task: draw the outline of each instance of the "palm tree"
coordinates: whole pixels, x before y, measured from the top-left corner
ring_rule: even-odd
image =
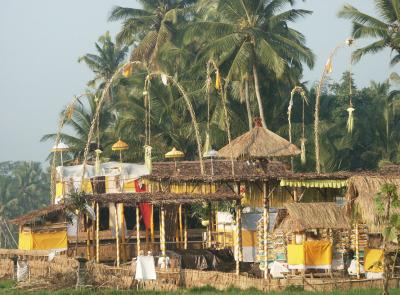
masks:
[[[134,44],[135,46],[132,52],[131,60],[144,62],[149,66],[154,65],[158,52],[163,45],[170,41],[175,30],[174,26],[177,22],[180,13],[197,1],[193,0],[139,0],[143,7],[143,9],[128,8],[117,6],[112,9],[109,19],[111,21],[118,21],[122,20],[122,28],[117,37],[117,42],[130,45]]]
[[[356,50],[353,55],[353,58],[356,62],[366,54],[372,53],[376,53],[386,48],[392,49],[396,54],[391,61],[392,66],[400,61],[400,6],[397,0],[375,0],[376,10],[381,19],[376,18],[360,11],[356,8],[350,5],[345,5],[339,13],[339,17],[340,17],[352,20],[353,24],[353,35],[355,39],[367,39],[374,38],[374,42],[366,46]]]
[[[200,53],[200,57],[214,58],[220,66],[226,69],[228,81],[234,78],[241,80],[250,73],[253,78],[259,113],[264,125],[266,121],[263,106],[263,102],[260,92],[259,70],[261,65],[271,75],[277,78],[281,77],[288,67],[300,66],[303,61],[311,68],[314,63],[314,56],[309,48],[304,45],[305,40],[303,35],[297,31],[288,27],[288,22],[292,22],[299,18],[311,13],[310,11],[294,9],[282,12],[286,5],[294,2],[289,0],[258,0],[252,1],[220,0],[217,9],[221,19],[217,21],[200,21],[189,25],[186,34],[185,39],[190,42],[194,40],[202,41],[204,45]]]
[[[101,36],[95,44],[97,54],[91,54],[89,53],[83,56],[78,59],[79,62],[83,62],[93,71],[95,75],[94,79],[93,79],[88,82],[88,86],[93,87],[98,86],[98,89],[103,89],[105,85],[111,78],[115,72],[119,67],[124,60],[128,51],[128,46],[123,46],[117,45],[112,42],[109,32],[107,32]],[[112,88],[109,94],[112,99]]]

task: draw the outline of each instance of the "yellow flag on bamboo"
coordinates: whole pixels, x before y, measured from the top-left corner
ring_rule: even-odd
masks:
[[[123,75],[126,79],[127,78],[132,74],[132,64],[128,64],[124,66],[123,71]]]
[[[221,79],[219,71],[217,71],[216,76],[215,88],[218,90],[222,89],[221,88]]]
[[[326,63],[325,68],[326,72],[329,74],[331,74],[333,71],[333,65],[332,60],[333,59],[329,58]]]

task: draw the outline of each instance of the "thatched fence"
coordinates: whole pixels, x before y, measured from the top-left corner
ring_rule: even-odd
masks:
[[[103,288],[124,289],[134,289],[138,288],[146,290],[163,291],[172,291],[182,288],[189,288],[207,286],[211,286],[221,290],[231,287],[245,290],[252,288],[264,291],[282,291],[290,286],[310,291],[323,291],[376,288],[381,288],[382,280],[351,280],[324,278],[306,278],[298,277],[268,280],[227,273],[212,271],[203,271],[183,269],[169,269],[165,271],[157,270],[157,280],[139,283],[134,280],[135,270],[131,265],[126,265],[115,267],[88,262],[86,266],[86,280],[88,287],[99,289]],[[78,262],[74,259],[63,256],[56,257],[50,262],[46,259],[28,260],[29,268],[29,279],[19,287],[53,290],[74,287],[77,279]],[[2,258],[0,262],[0,278],[13,278],[13,263],[11,259]],[[399,288],[399,278],[394,278],[389,283],[391,288]]]

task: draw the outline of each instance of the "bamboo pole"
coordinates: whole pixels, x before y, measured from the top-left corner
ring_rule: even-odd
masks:
[[[125,229],[125,225],[124,204],[121,204],[122,208],[121,213],[121,234],[122,252],[122,261],[127,261],[127,253],[126,244]]]
[[[136,207],[136,232],[137,250],[137,256],[141,255],[140,254],[141,247],[140,242],[140,212],[138,204]]]
[[[89,261],[91,256],[90,253],[90,227],[88,225],[89,218],[90,217],[86,216],[86,235],[87,233],[86,238],[86,256]]]
[[[264,253],[264,263],[265,267],[264,274],[264,278],[267,279],[269,278],[268,259],[268,233],[269,213],[269,199],[268,195],[269,195],[267,182],[263,182],[263,207],[264,205],[263,214],[263,231],[264,249],[263,247]]]
[[[180,241],[179,245],[181,249],[182,246],[182,243],[184,239],[183,234],[183,223],[182,208],[182,204],[180,204],[178,209],[179,217],[179,243]]]
[[[356,222],[355,227],[355,238],[356,246],[355,244],[356,256],[356,269],[357,279],[360,279],[360,263],[359,246],[359,233],[358,222]]]
[[[164,260],[165,265],[165,269],[167,265],[165,264],[167,263],[166,258],[166,248],[165,241],[166,243],[165,230],[165,208],[163,207],[161,207],[161,211],[160,230],[160,243],[161,253]]]
[[[96,254],[96,246],[95,242],[96,238],[96,225],[98,217],[98,215],[96,211],[96,203],[94,202],[92,202],[92,207],[94,212],[96,212],[96,218],[92,223],[92,236],[91,240],[92,252],[92,259],[95,260]]]
[[[211,234],[212,218],[212,206],[210,201],[208,205],[209,207],[209,219],[207,230],[208,230],[207,237],[207,248],[209,248],[210,249],[212,245],[211,242],[211,236],[212,232]]]
[[[188,236],[187,219],[187,211],[188,210],[184,209],[184,249],[186,250],[188,247]]]
[[[150,228],[151,244],[151,248],[153,252],[154,250],[154,245],[155,241],[154,232],[154,206],[152,203],[151,208],[152,212],[151,213],[151,221],[150,219],[151,224]]]
[[[100,261],[99,253],[100,249],[99,240],[99,232],[100,218],[100,214],[99,203],[96,202],[96,262],[99,263]]]
[[[236,275],[239,275],[240,273],[240,250],[239,250],[241,242],[240,231],[239,229],[240,225],[240,215],[239,210],[240,212],[240,207],[237,201],[236,206],[236,218],[235,237],[235,247],[236,265]]]
[[[114,205],[115,209],[115,227],[116,245],[116,264],[118,268],[120,265],[120,248],[119,233],[119,229],[118,214],[117,205],[119,205],[115,203]]]

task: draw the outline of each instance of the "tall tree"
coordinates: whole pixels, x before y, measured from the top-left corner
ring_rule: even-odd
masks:
[[[155,60],[159,50],[166,43],[170,41],[175,30],[174,25],[177,21],[180,12],[196,2],[195,0],[139,0],[144,9],[129,8],[117,6],[113,8],[110,14],[109,20],[114,21],[118,21],[122,20],[122,28],[117,37],[117,42],[130,45],[134,44],[134,48],[132,52],[131,60],[144,62],[150,67],[155,65]]]
[[[312,67],[314,63],[314,56],[309,48],[304,45],[305,39],[301,33],[289,27],[289,23],[312,12],[304,10],[292,9],[281,12],[288,4],[293,4],[294,1],[286,0],[244,0],[240,1],[234,0],[220,0],[218,5],[217,12],[220,16],[220,21],[200,21],[189,25],[185,38],[189,41],[200,38],[205,43],[199,55],[215,59],[219,65],[226,67],[227,78],[232,80],[234,76],[241,78],[251,73],[253,78],[259,113],[264,125],[266,125],[263,103],[260,90],[260,82],[259,73],[260,67],[266,69],[268,73],[276,78],[280,78],[287,68],[295,65],[301,67],[301,63],[305,62],[308,66]]]
[[[391,59],[391,64],[397,64],[400,60],[400,5],[398,0],[375,0],[375,5],[376,11],[380,18],[374,17],[360,11],[356,8],[350,5],[345,5],[339,13],[339,17],[340,17],[352,20],[353,24],[353,35],[355,39],[374,39],[374,41],[366,46],[358,49],[353,53],[353,58],[357,61],[366,54],[371,53],[376,53],[386,48],[389,48],[397,54]]]

